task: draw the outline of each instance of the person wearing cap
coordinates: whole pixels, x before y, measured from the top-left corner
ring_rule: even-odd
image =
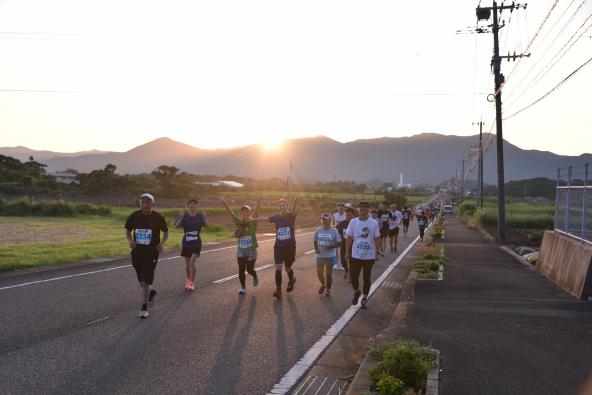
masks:
[[[399,211],[397,205],[393,204],[390,207],[390,211],[391,215],[389,221],[389,232],[390,252],[397,252],[398,244],[398,236],[399,234],[402,215],[401,211]]]
[[[345,207],[345,203],[339,202],[337,205],[337,212],[334,213],[331,218],[332,222],[332,226],[337,227],[340,223],[346,219]],[[337,255],[338,261],[337,265],[335,265],[335,268],[340,269],[345,269],[346,263],[345,265],[342,263],[345,252],[345,248],[339,247],[340,252],[341,253]]]
[[[316,265],[317,267],[317,273],[321,286],[318,291],[319,295],[325,293],[325,296],[330,296],[332,281],[332,272],[333,268],[337,263],[337,254],[336,250],[341,244],[341,239],[337,230],[331,226],[332,216],[328,213],[322,213],[321,218],[322,226],[315,231],[314,238],[314,247],[317,257]]]
[[[153,300],[157,292],[151,288],[154,280],[155,269],[158,261],[159,253],[162,252],[169,235],[168,227],[164,217],[153,209],[155,202],[154,196],[148,193],[144,193],[140,197],[139,201],[140,209],[133,212],[127,219],[125,225],[126,235],[131,251],[131,255],[132,265],[136,272],[138,281],[142,290],[142,303],[139,315],[140,318],[148,318],[148,303]],[[163,232],[162,241],[160,236],[161,230]]]
[[[186,292],[193,292],[195,289],[196,263],[201,253],[202,245],[201,235],[200,234],[203,227],[208,227],[207,215],[204,209],[203,214],[197,213],[198,203],[197,199],[193,198],[187,202],[187,207],[190,213],[185,213],[183,208],[179,210],[179,216],[175,224],[177,228],[183,227],[184,235],[182,241],[182,248],[181,255],[185,260],[186,277],[185,288]]]
[[[379,253],[384,257],[386,246],[386,242],[389,235],[389,223],[392,218],[392,214],[389,208],[389,203],[386,201],[379,205],[379,209],[377,213],[377,217],[380,222],[381,243],[381,247]]]
[[[354,217],[356,211],[350,206],[345,209],[346,219],[342,221],[337,225],[337,229],[341,238],[341,242],[340,253],[341,263],[344,269],[343,279],[351,281],[350,276],[349,270],[350,266],[347,257],[347,245],[345,231],[348,227],[349,223]]]
[[[250,206],[244,205],[240,207],[240,216],[235,214],[228,204],[224,199],[221,200],[226,210],[233,220],[237,229],[234,235],[238,238],[237,253],[237,259],[239,271],[239,279],[241,287],[238,293],[242,295],[246,294],[246,276],[245,271],[249,273],[253,279],[253,286],[257,287],[259,283],[257,273],[254,268],[257,257],[257,250],[258,246],[256,238],[256,233],[258,221],[257,217],[259,212],[261,197],[259,197],[256,205],[254,214],[255,218],[252,217],[252,211]]]
[[[296,239],[294,230],[295,226],[295,220],[297,215],[296,210],[297,199],[294,200],[292,209],[290,212],[288,202],[285,198],[278,201],[279,209],[280,213],[269,217],[262,217],[257,219],[261,221],[268,221],[275,224],[276,230],[276,238],[274,248],[275,276],[276,290],[272,295],[280,300],[282,296],[281,288],[282,282],[282,269],[285,267],[288,277],[287,293],[292,292],[296,281],[292,267],[295,261],[296,247]]]
[[[358,206],[359,212],[359,217],[351,220],[345,233],[347,239],[348,259],[351,251],[350,268],[352,284],[354,291],[354,296],[352,300],[352,305],[357,305],[360,297],[363,293],[361,304],[362,309],[366,309],[371,283],[371,275],[372,267],[376,260],[380,260],[378,252],[381,240],[380,235],[379,222],[369,216],[369,202],[360,202]],[[363,270],[363,291],[360,291],[359,276]]]
[[[404,206],[402,213],[403,233],[403,237],[407,239],[407,235],[410,222],[413,216],[411,210],[406,206]]]

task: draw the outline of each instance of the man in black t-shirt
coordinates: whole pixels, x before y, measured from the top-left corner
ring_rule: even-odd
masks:
[[[340,222],[336,227],[338,231],[341,238],[341,245],[340,252],[341,262],[345,272],[343,278],[348,279],[350,278],[349,273],[349,263],[346,258],[347,252],[347,245],[346,238],[344,233],[348,226],[350,221],[354,218],[355,210],[351,207],[347,207],[345,211],[346,215],[346,219]],[[349,251],[349,255],[351,256],[351,251]]]
[[[392,217],[392,213],[388,210],[389,204],[386,200],[384,203],[379,205],[378,215],[377,220],[378,218],[380,226],[381,246],[380,251],[376,251],[384,257],[384,253],[386,248],[386,241],[388,237],[389,227],[389,221]]]
[[[154,273],[158,260],[159,253],[162,252],[164,245],[168,238],[168,228],[164,217],[160,214],[153,210],[154,202],[154,197],[150,194],[146,193],[140,196],[140,209],[133,212],[127,219],[125,226],[128,243],[131,249],[132,264],[136,272],[143,294],[143,300],[139,316],[142,318],[148,318],[148,311],[147,306],[153,299],[156,294],[156,290],[150,289],[154,279]],[[162,230],[163,236],[161,241],[160,234]]]

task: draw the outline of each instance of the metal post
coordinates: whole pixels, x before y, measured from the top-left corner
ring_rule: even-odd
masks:
[[[572,168],[570,165],[568,168],[568,182],[566,192],[567,190],[566,201],[566,207],[565,228],[565,232],[569,234],[569,218],[570,196],[570,192],[572,177]]]
[[[483,209],[483,187],[484,179],[483,181],[484,176],[483,171],[483,132],[482,128],[484,122],[480,121],[479,150],[479,183],[478,187],[479,193],[479,198],[478,207]]]
[[[583,199],[582,208],[582,223],[581,225],[582,239],[586,239],[586,212],[587,206],[586,208],[587,198],[587,191],[589,172],[589,165],[587,162],[585,165],[585,170],[584,185],[583,194],[582,201]]]
[[[557,170],[556,185],[556,189],[555,210],[555,216],[554,227],[556,231],[559,227],[559,220],[558,222],[559,216],[559,206],[560,188],[559,190],[560,184],[560,175],[561,169],[559,168]]]

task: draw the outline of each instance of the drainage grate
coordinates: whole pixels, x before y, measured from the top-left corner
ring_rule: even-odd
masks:
[[[348,382],[344,380],[328,377],[309,375],[293,393],[293,395],[341,395],[346,393]]]

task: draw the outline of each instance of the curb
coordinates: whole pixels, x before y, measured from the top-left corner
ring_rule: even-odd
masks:
[[[532,271],[536,271],[536,265],[532,265],[521,256],[515,252],[510,248],[506,246],[499,246],[500,249],[516,259],[517,261],[526,266]]]

